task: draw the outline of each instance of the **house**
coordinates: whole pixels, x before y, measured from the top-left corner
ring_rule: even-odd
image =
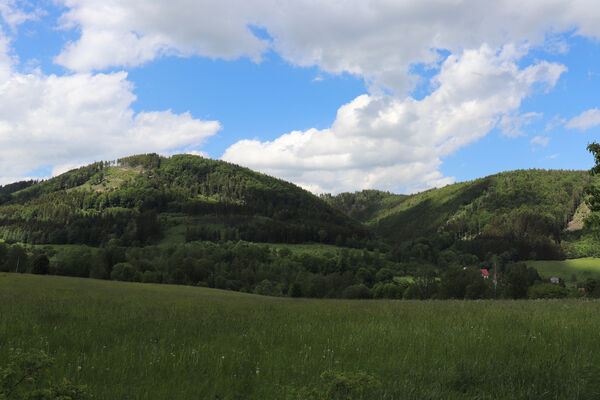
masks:
[[[481,274],[484,279],[488,279],[490,275],[488,270],[486,269],[481,269]]]
[[[556,284],[560,283],[560,279],[557,277],[551,277],[550,280],[551,283],[555,283]]]

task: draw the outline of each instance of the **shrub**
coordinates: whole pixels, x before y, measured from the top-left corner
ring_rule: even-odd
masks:
[[[363,284],[354,285],[346,287],[342,293],[342,297],[349,299],[369,299],[373,297],[371,290]]]
[[[49,261],[48,257],[44,254],[40,254],[36,256],[35,256],[32,261],[31,272],[34,274],[48,274],[49,272]]]
[[[60,382],[56,384],[42,379],[45,372],[55,361],[42,351],[35,351],[25,352],[20,349],[15,349],[10,352],[6,365],[0,365],[0,399],[24,399],[51,400],[55,399],[68,400],[82,400],[89,399],[90,396],[86,386],[79,386],[73,385],[70,381],[65,378]]]
[[[393,283],[379,283],[374,286],[373,291],[373,298],[397,299],[402,299],[405,287],[400,286]]]
[[[527,292],[528,298],[533,299],[566,298],[570,292],[565,288],[559,285],[551,283],[542,283],[530,287]]]
[[[257,284],[254,290],[255,295],[256,294],[270,296],[281,296],[282,293],[280,285],[274,283],[266,279]]]
[[[304,387],[299,390],[292,390],[292,394],[287,397],[290,400],[358,400],[375,398],[375,393],[381,385],[380,381],[376,378],[363,372],[347,373],[328,370],[324,372],[320,375],[320,383],[314,387],[309,388]]]
[[[119,263],[114,265],[112,271],[110,275],[112,280],[126,281],[131,282],[135,281],[137,282],[141,281],[141,273],[134,268],[130,263]]]
[[[300,284],[296,282],[294,282],[290,287],[288,293],[289,296],[292,297],[301,297],[302,295],[302,289]]]

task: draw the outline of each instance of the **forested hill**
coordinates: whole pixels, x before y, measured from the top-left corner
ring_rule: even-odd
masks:
[[[228,163],[190,155],[178,155],[168,158],[149,154],[128,157],[112,162],[98,162],[41,182],[26,181],[0,187],[0,240],[35,244],[84,244],[102,247],[115,238],[124,246],[141,246],[171,239],[175,242],[206,240],[216,242],[244,240],[252,242],[297,243],[319,242],[359,248],[388,247],[402,254],[417,241],[429,240],[427,246],[434,248],[453,244],[461,251],[484,257],[489,253],[501,253],[507,250],[516,251],[520,259],[537,258],[555,259],[565,257],[561,243],[564,230],[583,200],[583,189],[592,177],[585,171],[523,170],[502,173],[412,195],[399,195],[373,190],[318,197],[290,183]],[[376,241],[388,242],[383,246]]]
[[[359,224],[314,195],[290,183],[228,163],[190,155],[178,155],[167,158],[152,154],[124,158],[114,162],[98,162],[41,182],[21,182],[0,188],[0,238],[11,242],[102,245],[113,239],[118,239],[124,245],[141,245],[155,242],[169,232],[185,232],[185,240],[242,240],[264,242],[300,243],[305,242],[344,243],[365,241],[368,233]]]
[[[339,210],[359,220],[372,228],[378,236],[394,244],[413,239],[445,233],[465,247],[482,247],[468,250],[475,253],[500,252],[509,248],[517,248],[523,258],[528,258],[527,253],[544,252],[548,258],[559,258],[561,235],[583,199],[583,190],[591,178],[587,171],[544,170],[519,170],[506,172],[467,182],[458,183],[408,196],[370,190],[353,193],[343,193],[336,196],[320,196]],[[533,258],[544,256],[532,254]]]
[[[191,155],[165,157],[149,154],[129,157],[112,162],[98,162],[44,181],[24,181],[0,187],[0,270],[159,283],[190,284],[280,296],[367,298],[485,298],[496,296],[521,299],[541,277],[520,261],[535,259],[560,259],[600,254],[600,247],[587,230],[573,231],[585,216],[584,189],[592,177],[585,171],[524,170],[508,172],[410,195],[398,195],[372,190],[349,194],[316,196],[288,182],[231,164]],[[478,269],[492,266],[505,278],[493,292]],[[578,223],[564,231],[577,209]]]

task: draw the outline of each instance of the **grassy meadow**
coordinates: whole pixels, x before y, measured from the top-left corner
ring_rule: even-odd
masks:
[[[572,285],[578,282],[582,282],[589,278],[593,278],[600,279],[600,258],[586,257],[588,258],[569,259],[561,261],[528,261],[527,265],[536,269],[541,277],[548,278],[555,276],[563,279],[568,284]]]
[[[86,384],[97,399],[300,399],[302,388],[314,388],[322,384],[321,373],[333,371],[350,376],[360,370],[380,382],[357,398],[380,399],[591,399],[600,396],[600,302],[585,300],[539,301],[364,301],[273,298],[195,287],[142,284],[48,276],[0,274],[0,368],[11,348],[43,349],[57,360],[49,374],[56,380],[66,377],[78,384]]]

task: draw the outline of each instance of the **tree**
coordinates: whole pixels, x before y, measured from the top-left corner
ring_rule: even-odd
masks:
[[[373,297],[371,290],[363,284],[359,284],[357,285],[353,285],[345,288],[342,294],[342,298],[353,299],[369,299]]]
[[[114,265],[110,276],[112,280],[127,281],[131,282],[136,280],[137,282],[141,281],[141,274],[129,263],[119,263]]]
[[[6,258],[3,269],[4,271],[17,272],[25,272],[27,265],[27,254],[24,248],[18,245],[9,246],[6,254]]]
[[[33,258],[31,268],[31,272],[34,274],[48,274],[49,272],[49,265],[50,263],[48,258],[46,254],[38,254]]]
[[[488,296],[489,288],[482,277],[480,270],[469,268],[453,267],[449,267],[442,277],[440,282],[439,293],[441,298],[447,298],[462,299],[466,298],[473,299],[484,298]]]
[[[588,197],[586,201],[590,209],[591,213],[584,221],[585,227],[593,231],[597,238],[600,237],[600,186],[592,182],[585,188],[585,192]],[[586,147],[588,151],[593,154],[595,164],[589,171],[592,176],[598,175],[600,172],[600,144],[593,142]]]
[[[504,296],[509,298],[518,299],[527,297],[528,289],[537,281],[541,280],[537,271],[534,267],[529,267],[524,263],[513,263],[506,266],[503,279],[504,291]]]

